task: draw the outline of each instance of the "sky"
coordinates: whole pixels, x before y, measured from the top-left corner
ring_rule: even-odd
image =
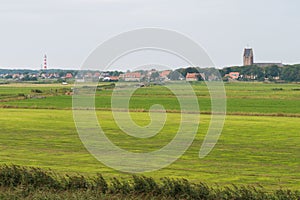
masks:
[[[0,0],[0,68],[16,68],[39,69],[43,61],[43,55],[48,54],[48,68],[78,69],[93,50],[103,42],[120,33],[138,28],[155,27],[174,30],[188,36],[204,48],[217,67],[242,65],[242,59],[243,49],[247,46],[254,48],[255,62],[281,62],[289,64],[300,63],[299,49],[300,45],[300,11],[300,0],[294,0],[188,0],[184,1],[178,0],[25,0]],[[143,56],[137,55],[114,64],[118,65],[132,65]],[[177,59],[170,59],[169,65],[180,66],[184,65]],[[159,58],[164,56],[155,56],[155,63],[160,62]]]

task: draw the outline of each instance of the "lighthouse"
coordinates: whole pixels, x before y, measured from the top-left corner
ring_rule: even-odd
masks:
[[[43,69],[46,70],[47,70],[47,57],[45,53],[44,58]]]

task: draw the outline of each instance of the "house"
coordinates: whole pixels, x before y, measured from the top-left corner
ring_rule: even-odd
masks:
[[[95,78],[99,78],[101,75],[101,73],[99,72],[95,72],[94,75]]]
[[[12,77],[14,79],[18,79],[20,76],[20,74],[13,74]]]
[[[228,75],[229,78],[235,80],[239,78],[240,73],[238,72],[230,72]]]
[[[73,78],[73,75],[71,73],[67,73],[65,77],[66,78]]]
[[[94,75],[90,72],[88,72],[83,76],[86,78],[92,78],[93,76]]]
[[[119,75],[119,80],[125,80],[125,73],[124,75],[123,73]]]
[[[124,81],[138,81],[138,82],[140,81],[142,76],[140,72],[128,72],[126,73],[125,73],[124,77]]]
[[[108,76],[110,77],[105,77],[103,80],[103,81],[116,82],[120,79],[119,78],[118,76]]]
[[[171,72],[171,70],[165,70],[163,71],[159,74],[161,79],[164,80],[169,80],[168,76]]]
[[[186,81],[198,81],[200,77],[200,74],[198,73],[187,73],[186,77]]]
[[[117,76],[110,76],[109,79],[110,77],[110,81],[115,82],[119,81],[119,77]]]

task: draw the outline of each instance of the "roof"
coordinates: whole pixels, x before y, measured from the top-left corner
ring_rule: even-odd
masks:
[[[187,73],[186,78],[196,78],[200,75],[198,73]]]
[[[160,74],[161,77],[168,76],[170,74],[171,70],[164,70],[166,71],[162,71]]]
[[[264,63],[254,63],[254,65],[281,65],[283,64],[279,62],[275,63],[276,62],[272,63],[274,62],[268,62],[270,63],[266,62]]]
[[[231,78],[238,78],[240,74],[239,72],[230,72],[229,75]]]
[[[110,76],[110,78],[109,76],[110,80],[119,80],[119,77],[117,76]]]
[[[141,73],[139,72],[130,72],[125,74],[125,78],[141,78]]]
[[[74,76],[70,73],[67,73],[65,77],[66,78],[72,78]]]
[[[101,73],[97,72],[93,75],[96,77],[98,77],[102,74]]]

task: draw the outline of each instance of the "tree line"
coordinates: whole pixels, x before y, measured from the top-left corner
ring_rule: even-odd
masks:
[[[276,65],[264,67],[260,67],[255,65],[249,66],[240,66],[226,67],[222,69],[210,68],[189,67],[185,68],[180,68],[172,71],[167,77],[171,80],[181,80],[185,78],[188,73],[198,73],[202,75],[198,77],[198,80],[203,80],[203,78],[207,78],[212,75],[219,76],[215,73],[218,72],[225,81],[227,80],[226,75],[232,72],[239,72],[240,74],[238,80],[243,81],[263,81],[267,80],[272,81],[277,81],[279,80],[289,82],[300,82],[300,64],[293,65],[286,65],[282,67]],[[0,69],[0,74],[7,74],[5,78],[12,78],[12,74],[22,74],[26,75],[30,74],[51,73],[57,73],[60,77],[64,76],[68,73],[70,73],[74,76],[78,74],[79,70],[65,70],[55,69],[43,71],[37,70],[20,70]],[[117,76],[125,72],[117,71],[101,72],[111,76]],[[154,76],[159,76],[159,72],[153,73],[153,78],[155,78]],[[25,76],[25,80],[26,79],[30,80],[31,76]],[[86,73],[93,72],[88,70],[80,73]]]
[[[187,73],[198,73],[202,74],[202,76],[199,76],[199,80],[203,80],[203,75],[207,78],[209,75],[213,75],[217,71],[219,72],[221,77],[223,77],[223,80],[227,80],[226,75],[232,72],[239,72],[240,74],[238,80],[243,81],[263,81],[267,80],[272,81],[279,80],[289,82],[300,82],[300,64],[295,65],[286,65],[282,67],[275,65],[271,66],[261,67],[255,65],[247,66],[240,66],[226,67],[222,69],[208,68],[204,68],[192,67],[176,69],[169,74],[168,78],[172,80],[180,80],[180,78],[186,77]]]
[[[255,65],[251,66],[233,67],[229,67],[221,69],[220,72],[223,77],[231,72],[239,72],[240,74],[239,80],[247,81],[252,79],[248,77],[255,77],[255,80],[262,81],[267,80],[271,81],[276,80],[281,80],[289,82],[299,82],[300,80],[300,64],[296,64],[298,65],[286,65],[282,67],[280,67],[276,65],[264,67],[259,67]]]

